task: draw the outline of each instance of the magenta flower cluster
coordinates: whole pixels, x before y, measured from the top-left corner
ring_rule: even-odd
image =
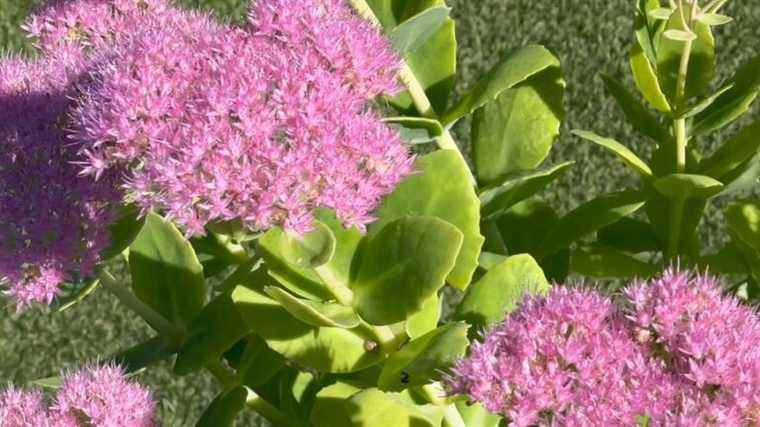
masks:
[[[760,424],[760,321],[756,312],[731,297],[723,296],[719,285],[713,278],[669,270],[662,277],[647,283],[634,284],[625,291],[627,299],[622,306],[592,290],[557,287],[545,297],[527,297],[520,308],[486,334],[483,341],[473,343],[469,357],[458,362],[448,382],[451,390],[483,404],[490,411],[501,414],[514,426],[549,425],[578,426],[598,425],[629,426],[647,422],[649,426],[743,426]]]
[[[79,86],[81,101],[71,116],[72,137],[87,160],[83,171],[95,177],[115,169],[127,175],[124,187],[128,197],[145,210],[161,210],[186,229],[188,235],[203,234],[206,223],[239,219],[249,228],[259,230],[278,225],[300,233],[311,229],[314,208],[331,208],[346,224],[362,226],[372,220],[372,214],[380,199],[411,171],[411,156],[397,134],[369,107],[373,97],[398,91],[397,72],[400,61],[388,43],[372,25],[359,18],[343,0],[268,0],[255,2],[248,27],[238,28],[216,22],[207,14],[176,9],[154,0],[131,9],[121,5],[136,1],[115,1],[117,13],[107,7],[92,7],[92,0],[65,2],[36,16],[27,27],[40,38],[43,51],[74,44],[96,62],[89,79]]]
[[[25,26],[42,54],[39,60],[0,59],[0,282],[20,309],[34,302],[50,303],[59,291],[60,283],[92,274],[99,252],[109,243],[106,228],[118,203],[125,201],[166,214],[191,235],[203,234],[208,223],[235,220],[256,231],[280,225],[299,234],[311,229],[315,208],[331,208],[344,223],[361,227],[372,221],[374,208],[412,169],[413,158],[397,133],[384,123],[372,104],[375,96],[397,92],[400,60],[378,30],[358,17],[343,0],[260,0],[254,3],[247,26],[237,27],[219,22],[206,13],[181,9],[164,0],[54,0],[31,16]]]
[[[71,105],[72,86],[86,67],[85,61],[75,52],[63,48],[54,55],[31,61],[8,58],[0,60],[0,287],[7,287],[6,292],[21,309],[35,301],[50,304],[62,282],[91,274],[98,259],[98,253],[109,243],[105,227],[113,217],[111,205],[121,199],[112,173],[97,181],[79,176],[80,168],[74,163],[81,159],[64,134],[66,114]]]
[[[47,407],[40,391],[22,391],[12,387],[0,392],[0,427],[78,427],[84,425],[98,427],[151,427],[156,425],[155,414],[156,405],[149,391],[138,384],[127,379],[123,370],[119,367],[110,365],[85,368],[65,375],[52,403]]]

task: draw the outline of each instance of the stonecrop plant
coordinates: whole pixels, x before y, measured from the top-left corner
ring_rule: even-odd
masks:
[[[717,252],[706,250],[698,230],[707,202],[756,188],[760,174],[760,132],[756,123],[742,128],[707,156],[701,140],[747,113],[760,90],[760,58],[743,65],[729,81],[713,87],[716,59],[712,28],[732,21],[721,13],[726,0],[637,0],[630,64],[643,101],[609,76],[603,81],[634,127],[657,146],[647,163],[619,142],[583,130],[574,133],[615,153],[641,177],[635,188],[598,197],[561,216],[538,194],[575,164],[544,165],[564,119],[565,82],[558,57],[538,44],[512,51],[458,99],[453,99],[457,55],[455,25],[443,0],[254,0],[244,24],[224,23],[208,13],[185,9],[167,0],[56,0],[39,7],[23,25],[38,52],[34,57],[0,57],[0,285],[11,309],[59,312],[82,303],[95,291],[109,292],[156,332],[149,340],[52,378],[49,371],[27,384],[8,384],[0,394],[0,427],[162,426],[153,394],[138,384],[140,372],[166,360],[179,377],[209,371],[222,388],[197,421],[197,426],[232,426],[243,411],[254,411],[276,427],[460,427],[535,426],[748,426],[760,424],[760,318],[753,307],[760,290],[760,200],[733,200],[725,212],[731,241]],[[461,150],[451,127],[470,125],[471,150]],[[626,287],[594,285],[597,278],[631,281]]]

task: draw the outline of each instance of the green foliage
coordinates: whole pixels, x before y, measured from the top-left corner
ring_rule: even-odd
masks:
[[[206,297],[206,287],[201,265],[191,245],[182,235],[175,226],[155,213],[148,213],[144,226],[129,248],[129,264],[132,281],[132,290],[144,302],[174,324],[180,326],[188,325],[203,308]]]

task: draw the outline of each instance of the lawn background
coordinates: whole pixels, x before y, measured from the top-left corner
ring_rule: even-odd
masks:
[[[458,94],[472,84],[506,52],[528,43],[542,43],[561,58],[568,83],[566,106],[568,113],[562,133],[548,162],[571,160],[578,162],[572,171],[550,189],[546,197],[563,212],[598,194],[619,188],[634,178],[619,162],[596,147],[572,137],[568,131],[577,128],[590,129],[628,144],[638,153],[646,154],[652,149],[651,143],[635,134],[602,88],[599,72],[609,73],[631,84],[626,58],[631,36],[633,0],[448,0],[458,24],[459,58]],[[91,360],[146,339],[150,331],[106,293],[99,292],[85,303],[59,315],[34,311],[17,316],[10,307],[0,311],[0,384],[7,381],[20,384],[33,379],[56,374],[59,369],[74,367],[79,360]],[[206,375],[178,379],[168,374],[169,364],[144,373],[139,379],[154,390],[160,402],[160,418],[166,426],[193,425],[204,407],[218,391],[214,382]],[[760,3],[755,0],[733,0],[726,10],[737,21],[718,30],[719,74],[724,79],[740,63],[760,51]],[[33,1],[29,0],[0,0],[0,50],[17,51],[26,48],[18,27]],[[246,9],[245,1],[235,0],[188,0],[184,3],[215,8],[224,15],[241,17]],[[703,237],[711,246],[720,243],[723,233],[719,208],[709,212]],[[460,128],[456,130],[460,142],[466,146],[468,138]],[[246,417],[238,425],[258,425],[254,417]],[[757,117],[757,108],[751,116]]]

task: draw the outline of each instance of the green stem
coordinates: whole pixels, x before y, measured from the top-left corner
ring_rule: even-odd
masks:
[[[676,152],[676,173],[684,173],[686,170],[686,151],[688,142],[686,132],[686,119],[677,119],[674,121]]]
[[[430,101],[425,92],[424,88],[414,74],[408,64],[404,61],[399,73],[400,78],[407,88],[417,111],[423,117],[438,120],[439,118],[434,110]],[[382,28],[382,24],[372,10],[365,0],[349,0],[352,5],[359,15],[376,26]],[[454,150],[465,163],[466,161],[456,142],[448,129],[444,129],[442,136],[437,140],[438,146],[442,149],[447,149]],[[474,175],[470,172],[471,182],[473,186],[477,185]]]
[[[246,388],[248,395],[246,399],[246,405],[269,421],[274,427],[286,427],[295,426],[295,424],[284,414],[278,409],[270,403],[262,398],[252,390],[248,388]]]
[[[100,269],[98,276],[102,286],[119,300],[123,304],[129,308],[148,323],[152,328],[162,335],[170,338],[177,343],[183,341],[184,332],[164,317],[142,301],[129,289],[125,286],[117,282],[116,280],[107,270]]]
[[[205,367],[222,385],[225,390],[228,390],[235,387],[239,385],[236,376],[225,367],[219,360],[207,363]]]
[[[683,213],[684,215],[685,201],[682,197],[671,202],[670,211],[669,236],[667,250],[665,256],[666,261],[676,261],[679,252]]]

